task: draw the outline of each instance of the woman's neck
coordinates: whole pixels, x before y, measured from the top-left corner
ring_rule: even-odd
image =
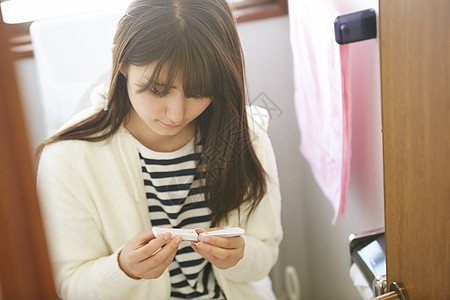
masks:
[[[182,148],[187,144],[194,138],[196,129],[195,120],[188,125],[183,130],[176,134],[167,136],[157,134],[153,131],[147,126],[143,123],[139,122],[135,122],[136,118],[128,118],[128,120],[124,122],[124,126],[128,131],[132,135],[143,145],[149,149],[158,152],[172,152]]]

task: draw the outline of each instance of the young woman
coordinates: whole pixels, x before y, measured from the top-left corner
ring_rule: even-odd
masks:
[[[242,51],[232,12],[225,0],[135,0],[118,24],[113,47],[113,66],[110,86],[100,104],[76,117],[63,129],[42,144],[39,149],[38,185],[54,268],[57,290],[63,299],[161,299],[184,298],[207,299],[264,299],[272,294],[260,290],[255,283],[266,277],[277,259],[282,233],[280,218],[280,198],[276,165],[272,147],[262,123],[258,124],[252,117],[251,109],[247,108]],[[170,238],[170,234],[155,237],[151,230],[153,226],[210,230],[220,227],[243,227],[245,235],[234,237],[208,237],[197,243],[182,241],[180,237]]]

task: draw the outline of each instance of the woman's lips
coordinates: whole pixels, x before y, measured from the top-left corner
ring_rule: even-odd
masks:
[[[177,128],[181,126],[181,124],[169,124],[162,121],[160,121],[162,125],[170,128]]]

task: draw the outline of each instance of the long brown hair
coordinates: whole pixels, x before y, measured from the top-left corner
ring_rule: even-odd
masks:
[[[213,100],[208,107],[197,119],[196,125],[203,142],[203,147],[199,167],[204,173],[204,192],[206,204],[212,211],[212,227],[227,219],[228,213],[234,209],[239,209],[243,203],[248,203],[249,215],[253,212],[266,192],[266,174],[256,155],[251,143],[246,111],[246,94],[243,56],[240,42],[231,8],[225,0],[137,0],[131,3],[127,11],[118,24],[114,39],[112,75],[108,95],[108,110],[99,112],[84,120],[52,136],[40,145],[37,151],[39,154],[45,146],[58,141],[73,139],[84,140],[93,142],[108,139],[115,133],[126,119],[131,105],[128,97],[126,79],[120,71],[123,66],[131,65],[140,66],[156,63],[156,67],[146,87],[150,89],[155,83],[164,82],[166,90],[170,89],[177,75],[181,75],[184,94],[188,97],[209,97]],[[165,78],[160,80],[163,67]]]

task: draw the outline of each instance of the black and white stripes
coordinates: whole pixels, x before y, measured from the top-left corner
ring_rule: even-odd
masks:
[[[175,228],[205,228],[210,227],[210,211],[205,205],[200,178],[202,174],[196,174],[196,167],[200,157],[201,145],[197,145],[197,154],[194,150],[194,140],[182,148],[173,152],[156,152],[149,149],[137,142],[142,169],[142,173],[147,197],[149,216],[152,226],[162,226],[171,225]],[[169,267],[172,289],[171,296],[175,298],[196,299],[224,299],[219,286],[216,282],[213,274],[211,264],[195,252],[191,247],[189,242],[183,241],[180,245],[174,260]]]

